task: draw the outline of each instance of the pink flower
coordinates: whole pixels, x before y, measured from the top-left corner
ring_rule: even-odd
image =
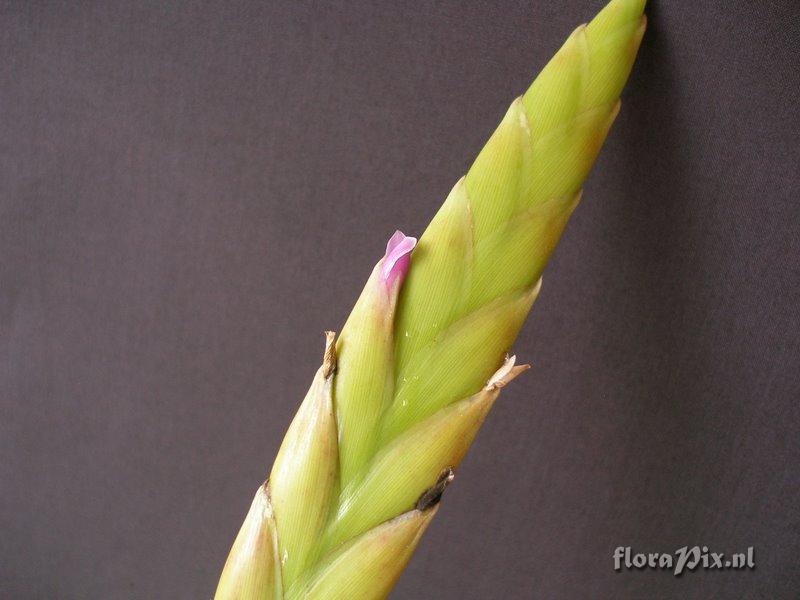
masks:
[[[417,242],[416,238],[407,236],[400,231],[398,229],[388,241],[385,254],[381,268],[381,278],[390,288],[397,281],[402,282],[406,275],[410,264],[410,255]]]

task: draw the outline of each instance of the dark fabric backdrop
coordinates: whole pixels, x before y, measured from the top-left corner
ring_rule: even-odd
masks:
[[[420,232],[506,110],[572,29],[602,6],[600,0],[477,2],[232,3],[158,2],[2,2],[0,10],[0,583],[3,598],[209,598],[238,526],[320,359],[323,329],[339,328],[391,231]],[[708,2],[662,0],[649,7],[650,27],[623,99],[622,111],[545,277],[543,292],[514,350],[535,367],[509,389],[492,413],[394,595],[397,599],[578,598],[796,598],[800,592],[800,426],[798,109],[800,4],[792,0]],[[752,572],[613,572],[613,548],[668,552],[695,543],[729,553],[755,546],[757,568]]]

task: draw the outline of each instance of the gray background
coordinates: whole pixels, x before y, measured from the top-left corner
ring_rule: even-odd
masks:
[[[516,96],[572,29],[602,5],[598,0],[382,3],[3,2],[0,14],[0,587],[7,598],[209,598],[230,543],[320,359],[323,328],[339,328],[388,236],[396,227],[419,233]],[[649,8],[651,26],[622,102],[624,107],[545,277],[543,292],[514,350],[535,367],[511,387],[494,410],[395,593],[395,599],[578,598],[796,598],[800,591],[799,272],[798,4],[792,0],[709,2],[662,0]],[[650,552],[701,543],[729,553],[756,546],[757,570],[750,572],[695,572],[677,579],[667,572],[612,572],[612,551],[619,544]]]

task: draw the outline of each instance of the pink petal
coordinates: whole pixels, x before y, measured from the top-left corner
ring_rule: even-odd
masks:
[[[381,269],[381,277],[388,285],[392,285],[398,278],[403,279],[407,273],[410,263],[410,255],[417,242],[417,238],[407,236],[398,230],[392,236],[387,243],[386,252]]]

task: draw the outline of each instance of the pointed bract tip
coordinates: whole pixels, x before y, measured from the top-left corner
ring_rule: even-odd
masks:
[[[390,286],[395,283],[398,279],[402,282],[408,270],[410,262],[410,255],[417,243],[417,239],[413,237],[407,236],[398,229],[391,237],[387,244],[386,251],[381,268],[381,279]]]
[[[327,379],[334,371],[336,367],[335,342],[336,336],[336,332],[332,331],[326,331],[325,336],[326,340],[323,358],[323,376]]]
[[[531,293],[534,297],[538,297],[539,294],[541,290],[543,278],[541,277],[540,277],[532,288]]]
[[[439,503],[444,492],[454,478],[454,471],[452,467],[446,467],[440,474],[435,484],[426,490],[419,498],[415,506],[416,509],[423,512],[435,506]]]
[[[524,371],[530,368],[530,364],[516,365],[516,355],[509,356],[511,357],[506,356],[504,364],[491,376],[486,385],[486,390],[496,390],[502,388]]]

